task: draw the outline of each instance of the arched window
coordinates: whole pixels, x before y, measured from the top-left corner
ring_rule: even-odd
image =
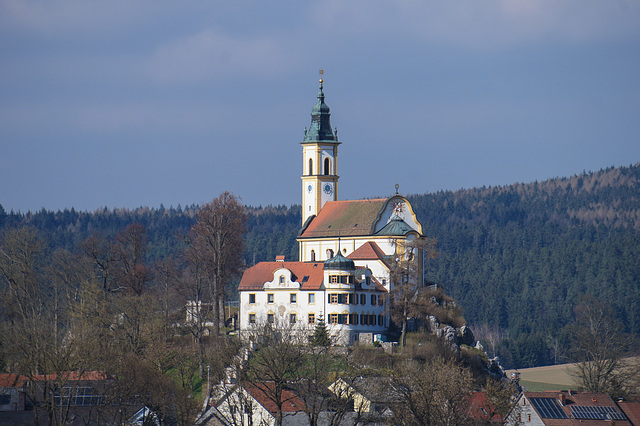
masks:
[[[330,175],[330,160],[329,158],[325,158],[324,163],[324,175]]]
[[[309,159],[308,171],[308,175],[313,175],[313,161],[310,157]]]
[[[326,251],[327,259],[329,259],[333,258],[334,254],[334,251],[331,249],[327,249]]]
[[[316,254],[314,250],[311,250],[311,261],[314,262],[316,261]]]

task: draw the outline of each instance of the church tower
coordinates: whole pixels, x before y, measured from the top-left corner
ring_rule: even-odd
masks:
[[[305,130],[305,136],[302,143],[303,151],[302,197],[302,224],[304,225],[308,218],[317,214],[327,201],[336,201],[338,196],[338,181],[337,166],[338,146],[337,129],[335,133],[331,128],[330,119],[330,108],[324,103],[323,80],[321,77],[317,101],[311,112],[311,124],[309,130]]]

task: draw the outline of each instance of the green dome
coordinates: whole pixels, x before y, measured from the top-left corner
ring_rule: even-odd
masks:
[[[397,215],[394,215],[386,225],[376,233],[376,235],[393,236],[404,236],[411,232],[417,232],[413,228],[408,225],[404,220]]]
[[[324,101],[325,97],[323,91],[323,84],[321,79],[319,91],[317,97],[317,102],[312,109],[312,120],[309,130],[305,132],[304,142],[327,141],[338,141],[336,136],[331,128],[330,117],[330,110],[328,106]]]
[[[355,271],[355,266],[354,261],[345,257],[340,253],[339,253],[330,259],[324,262],[324,269],[335,270],[351,271]]]

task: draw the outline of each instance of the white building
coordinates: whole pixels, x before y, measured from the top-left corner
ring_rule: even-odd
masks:
[[[336,132],[331,129],[329,107],[324,103],[323,81],[321,80],[316,104],[313,108],[311,125],[302,142],[302,230],[298,236],[300,262],[262,262],[246,270],[239,286],[240,298],[240,331],[246,332],[265,322],[306,330],[312,329],[319,318],[324,318],[329,329],[341,344],[349,344],[360,339],[362,332],[368,335],[383,333],[389,325],[389,295],[393,288],[389,271],[396,258],[403,256],[416,262],[417,276],[422,277],[423,255],[422,251],[406,252],[406,243],[422,236],[422,228],[408,200],[397,193],[390,198],[338,201],[338,141]]]

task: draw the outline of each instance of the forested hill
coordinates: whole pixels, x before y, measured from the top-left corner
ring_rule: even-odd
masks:
[[[426,235],[437,239],[439,255],[428,264],[429,279],[442,284],[448,293],[461,304],[468,321],[474,324],[485,324],[510,332],[511,347],[500,350],[505,363],[520,366],[550,363],[554,353],[539,350],[553,341],[562,343],[568,331],[565,326],[572,320],[575,303],[587,293],[613,305],[630,332],[640,334],[640,162],[634,166],[608,169],[567,178],[557,178],[542,182],[436,193],[409,197]]]
[[[426,235],[437,239],[438,256],[428,262],[427,278],[442,285],[461,305],[467,320],[479,328],[482,324],[510,336],[499,349],[504,365],[523,367],[553,362],[551,347],[559,349],[566,336],[566,325],[572,320],[574,304],[584,295],[590,294],[614,306],[630,332],[640,334],[640,162],[634,166],[608,169],[567,178],[558,178],[540,182],[408,196]],[[146,227],[149,241],[148,260],[150,264],[165,257],[178,254],[182,238],[195,221],[197,205],[183,208],[102,209],[92,213],[69,210],[54,212],[44,210],[26,213],[6,212],[0,205],[0,228],[28,225],[36,227],[53,248],[60,247],[73,251],[79,242],[96,232],[112,235],[135,221]],[[290,260],[297,260],[298,252],[295,239],[301,224],[300,205],[287,206],[248,207],[249,218],[246,239],[245,262],[249,265],[283,254]]]

